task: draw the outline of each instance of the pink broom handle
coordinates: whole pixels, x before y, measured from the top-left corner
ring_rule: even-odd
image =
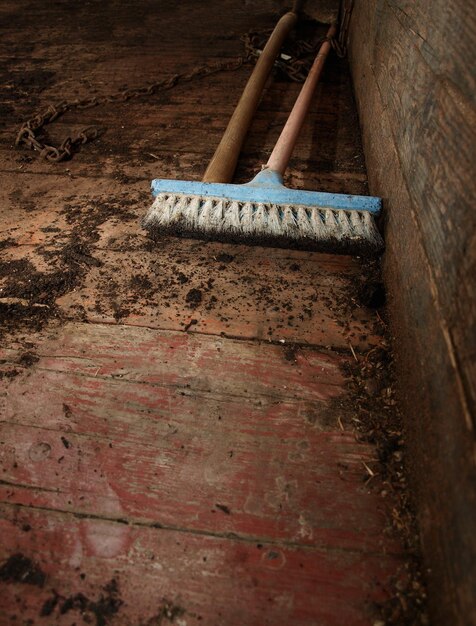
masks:
[[[283,176],[286,169],[311,103],[312,98],[319,79],[327,56],[331,48],[330,39],[334,37],[337,31],[337,27],[333,23],[328,31],[326,40],[321,46],[309,73],[283,129],[265,167],[278,172]]]

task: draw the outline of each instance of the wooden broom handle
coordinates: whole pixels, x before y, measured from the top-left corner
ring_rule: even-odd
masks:
[[[203,182],[222,183],[229,183],[232,179],[243,143],[260,100],[262,92],[283,43],[289,33],[296,23],[298,18],[297,11],[301,3],[296,1],[293,11],[288,12],[278,22],[257,62],[223,136],[208,166],[203,178]]]
[[[315,89],[321,74],[327,56],[331,48],[330,40],[334,37],[337,31],[336,25],[332,25],[328,31],[326,40],[321,46],[309,73],[283,129],[265,167],[278,172],[283,176],[288,164],[306,115],[309,109]]]

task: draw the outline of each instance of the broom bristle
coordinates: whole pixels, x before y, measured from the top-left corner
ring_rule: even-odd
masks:
[[[155,199],[141,223],[152,235],[170,234],[211,239],[248,242],[252,239],[259,243],[268,243],[308,249],[337,249],[345,252],[359,250],[377,251],[382,249],[383,242],[370,211],[337,209],[326,207],[315,207],[287,204],[286,205],[245,202],[193,195],[160,193]]]

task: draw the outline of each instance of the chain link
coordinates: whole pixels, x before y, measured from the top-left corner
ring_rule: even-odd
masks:
[[[50,104],[46,109],[37,113],[22,125],[17,135],[15,142],[16,147],[22,145],[39,152],[40,156],[51,162],[58,162],[69,159],[80,146],[96,138],[100,132],[94,127],[87,127],[83,129],[74,136],[67,136],[59,146],[51,145],[40,140],[39,135],[46,125],[54,121],[68,110],[79,109],[86,109],[109,103],[125,102],[132,99],[151,95],[159,91],[164,91],[172,88],[177,84],[208,76],[221,71],[235,71],[248,61],[248,56],[243,56],[236,59],[198,66],[187,73],[177,74],[148,85],[136,88],[129,88],[108,96],[95,96],[87,98],[60,102],[54,105]]]
[[[303,40],[298,40],[291,43],[287,42],[284,46],[279,57],[275,63],[275,67],[292,81],[302,83],[306,78],[315,56],[325,38],[321,37],[311,42]],[[253,32],[249,33],[243,38],[246,52],[248,56],[258,58],[273,30],[259,32]]]
[[[38,112],[21,126],[16,137],[15,146],[23,146],[38,151],[40,156],[50,162],[55,163],[69,159],[83,145],[98,137],[99,131],[95,126],[85,127],[75,135],[66,137],[59,146],[54,146],[40,140],[41,131],[48,125],[70,110],[78,109],[83,110],[110,103],[124,102],[171,89],[178,84],[209,76],[222,71],[236,71],[246,63],[259,56],[272,30],[264,32],[249,32],[243,38],[245,54],[235,59],[197,66],[187,73],[177,74],[148,85],[135,88],[128,88],[111,95],[99,96],[60,102],[48,105],[45,110]],[[310,42],[302,40],[295,41],[285,48],[274,65],[291,80],[297,82],[304,82],[314,57],[325,38],[321,37]],[[346,52],[345,45],[349,20],[352,9],[353,0],[346,0],[342,16],[340,33],[338,39],[330,39],[331,43],[338,56],[344,56]]]

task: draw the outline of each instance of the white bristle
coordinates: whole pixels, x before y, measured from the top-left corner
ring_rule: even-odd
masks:
[[[251,202],[247,202],[242,205],[240,213],[240,228],[244,234],[249,234],[253,232],[253,206]]]
[[[262,203],[259,203],[256,208],[253,217],[253,230],[256,234],[263,235],[267,234],[268,224],[268,214],[266,206]]]
[[[171,215],[171,220],[176,221],[183,219],[184,212],[187,210],[190,203],[188,198],[185,196],[180,197],[174,196],[174,204]]]
[[[332,233],[333,239],[340,240],[342,237],[341,230],[339,221],[337,220],[333,210],[331,209],[325,208],[323,212],[323,218],[325,226],[325,232]]]
[[[296,218],[297,226],[298,230],[306,237],[313,237],[314,233],[313,230],[313,226],[311,222],[309,217],[308,212],[304,207],[297,207],[297,214]]]
[[[361,221],[362,229],[365,234],[365,238],[374,246],[380,246],[382,242],[381,236],[376,226],[375,222],[373,218],[368,211],[363,212]]]
[[[284,205],[282,212],[282,222],[283,234],[289,237],[294,238],[298,232],[297,223],[294,213],[293,207],[290,205]]]
[[[274,204],[268,207],[268,223],[269,235],[277,237],[281,236],[283,232],[279,208]]]
[[[242,237],[250,236],[293,239],[298,242],[302,240],[311,244],[331,244],[341,242],[343,246],[354,243],[375,248],[381,247],[382,241],[371,213],[367,211],[347,210],[286,204],[282,205],[246,202],[181,194],[172,194],[162,193],[157,196],[143,221],[145,227],[155,231],[179,226],[185,230],[210,234],[236,235]]]
[[[182,219],[188,224],[196,224],[197,222],[201,201],[199,197],[183,197],[186,202],[182,210]],[[179,206],[179,200],[176,205]]]
[[[211,223],[211,219],[213,211],[213,202],[211,198],[207,198],[200,207],[195,224],[193,225],[196,227],[203,230],[208,231]]]
[[[175,220],[176,214],[175,216],[176,198],[174,195],[163,197],[157,197],[154,203],[151,208],[155,213],[156,211],[161,223],[173,223]]]
[[[352,231],[351,237],[354,238],[359,237],[362,230],[362,217],[360,212],[354,212],[349,215],[349,219]]]
[[[342,238],[347,239],[352,238],[353,233],[352,231],[352,227],[349,216],[349,213],[345,211],[334,211],[335,219],[339,222],[340,230]]]
[[[211,219],[211,224],[215,227],[221,229],[222,224],[224,219],[224,215],[226,202],[222,198],[216,202],[212,212]]]
[[[324,237],[325,233],[325,226],[321,210],[317,208],[312,208],[310,211],[310,226],[312,230],[314,238],[319,238]]]
[[[235,232],[239,232],[241,226],[240,213],[240,205],[237,201],[233,201],[230,203],[225,203],[225,206],[223,218],[223,228],[224,232],[229,231]]]
[[[239,232],[241,223],[240,220],[240,202],[230,202],[229,206],[225,207],[225,213],[223,217],[224,227],[231,231]]]

